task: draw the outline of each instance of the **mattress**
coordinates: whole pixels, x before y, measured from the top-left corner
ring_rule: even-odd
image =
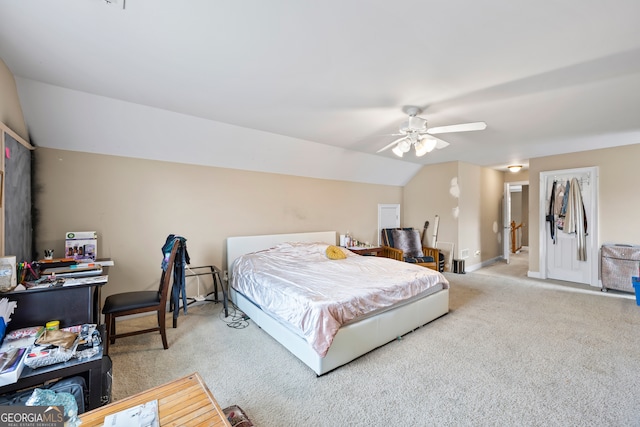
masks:
[[[322,358],[326,354],[335,335],[341,326],[430,294],[449,286],[447,279],[439,272],[419,266],[380,257],[361,256],[344,249],[345,259],[333,260],[326,256],[327,243],[283,243],[269,249],[244,255],[235,260],[232,268],[231,287],[244,295],[268,314],[284,324],[306,340]]]

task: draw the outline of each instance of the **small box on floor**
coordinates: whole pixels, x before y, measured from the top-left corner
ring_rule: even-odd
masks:
[[[87,232],[67,232],[65,236],[65,258],[72,258],[78,261],[95,261],[97,254],[97,232],[93,231]]]

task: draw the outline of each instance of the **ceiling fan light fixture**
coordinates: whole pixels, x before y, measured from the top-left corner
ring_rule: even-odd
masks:
[[[409,151],[411,147],[411,142],[410,142],[405,139],[405,140],[400,141],[397,146],[398,149],[403,153],[405,153]]]
[[[414,144],[415,152],[416,156],[419,157],[423,156],[428,153],[428,150],[423,141],[419,141]]]
[[[429,138],[424,138],[422,141],[422,143],[425,148],[427,153],[431,152],[432,151],[436,148],[437,144],[437,140]]]
[[[507,167],[510,172],[515,173],[519,172],[521,170],[522,166],[523,165],[511,165]]]
[[[400,145],[398,143],[392,150],[393,153],[399,157],[403,157],[403,153],[405,153],[400,149]]]

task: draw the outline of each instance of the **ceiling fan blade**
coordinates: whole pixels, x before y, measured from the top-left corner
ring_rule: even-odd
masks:
[[[390,148],[395,145],[407,137],[403,137],[398,139],[397,139],[392,142],[386,146],[377,151],[376,153],[379,153],[384,151]]]
[[[435,148],[437,149],[441,149],[446,147],[450,145],[449,143],[445,141],[435,137],[433,137],[437,142]]]
[[[460,124],[428,128],[427,133],[431,135],[443,133],[461,132],[483,130],[487,127],[485,122],[474,122],[470,123]]]

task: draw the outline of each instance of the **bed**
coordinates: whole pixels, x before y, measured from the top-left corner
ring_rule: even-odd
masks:
[[[388,259],[356,255],[344,249],[345,260],[328,260],[324,251],[330,245],[336,245],[336,231],[233,237],[227,238],[227,266],[229,274],[229,297],[249,318],[280,343],[318,375],[322,375],[449,312],[449,283],[441,273],[425,268]],[[395,283],[392,291],[387,291],[384,298],[374,297],[361,304],[348,299],[348,310],[329,302],[329,309],[320,304],[323,314],[307,312],[308,306],[315,306],[315,299],[320,294],[326,294],[326,290],[316,291],[324,284],[317,280],[320,274],[313,279],[297,270],[302,267],[316,273],[325,265],[321,278],[328,283],[334,281],[336,270],[344,272],[343,277],[351,283],[364,284],[383,281],[382,276],[392,274],[399,277],[407,274],[417,279],[411,279],[411,295]],[[292,277],[305,277],[303,287],[317,293],[311,296],[312,305],[293,288],[276,291],[277,298],[253,293],[252,289],[275,280],[289,286],[296,281]],[[264,257],[276,251],[278,262],[286,263],[289,252],[298,255],[299,249],[313,258],[313,262],[295,262],[295,267],[262,263],[272,261]],[[281,298],[291,294],[298,303],[282,303]],[[322,332],[314,332],[310,324],[322,325]],[[302,317],[290,318],[291,311],[300,311]],[[316,265],[315,261],[321,258],[321,253],[327,262]],[[336,292],[340,300],[345,299],[344,290]],[[363,277],[374,271],[376,279]],[[288,310],[299,303],[302,310]],[[365,286],[364,293],[370,293],[370,287]],[[353,274],[352,267],[363,274]],[[278,271],[288,273],[279,277]],[[396,272],[396,268],[402,269],[402,273]]]

